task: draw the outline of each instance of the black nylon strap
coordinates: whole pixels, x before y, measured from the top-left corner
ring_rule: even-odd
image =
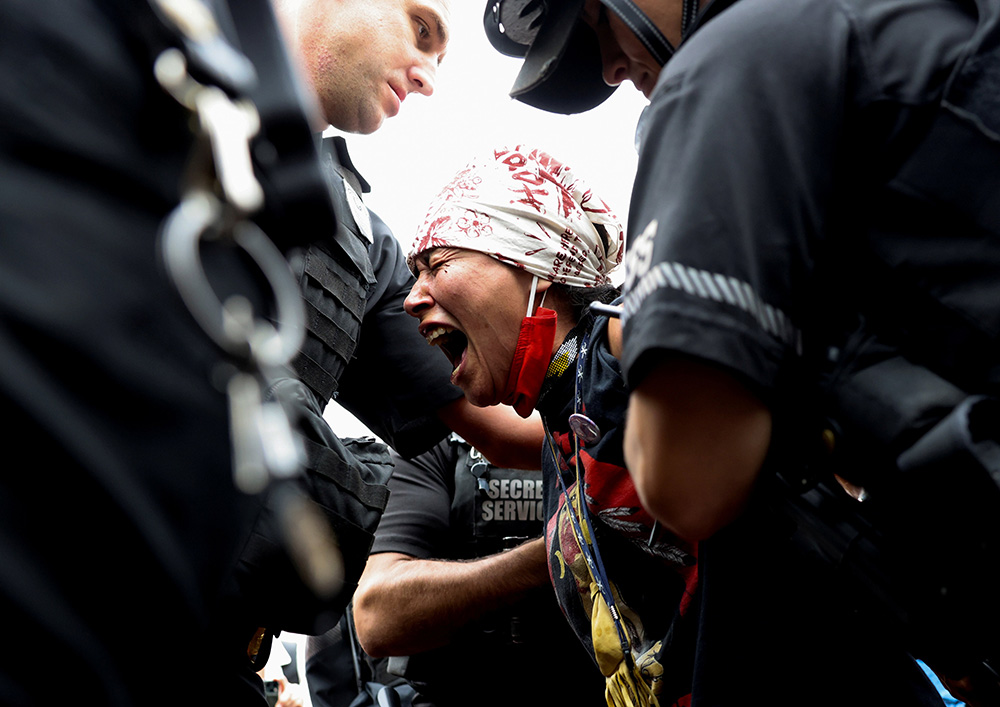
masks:
[[[682,15],[682,21],[681,25],[682,39],[686,39],[698,15],[700,4],[700,0],[684,0]]]
[[[341,303],[360,321],[363,317],[366,301],[365,293],[359,292],[357,288],[351,286],[348,282],[357,283],[357,276],[352,276],[350,280],[344,278],[351,273],[336,273],[331,268],[332,261],[311,250],[306,253],[304,268],[305,273],[316,281],[323,289],[329,293]]]
[[[306,106],[311,105],[305,84],[295,71],[277,24],[270,0],[230,0],[229,7],[242,49],[258,70],[258,82],[250,94],[261,117],[261,141],[274,148],[280,159],[267,161],[264,179],[270,205],[280,207],[280,218],[275,218],[266,230],[281,248],[321,241],[337,231],[338,222],[328,180],[320,163],[318,145],[306,114]]]
[[[231,95],[246,96],[252,100],[261,118],[261,130],[257,140],[260,154],[278,156],[267,158],[265,165],[257,164],[258,178],[265,190],[268,214],[258,214],[266,233],[284,251],[324,239],[337,232],[336,206],[331,198],[330,183],[321,167],[316,141],[304,108],[310,103],[307,88],[294,69],[269,0],[203,0],[223,32],[224,38],[198,44],[179,30],[155,2],[137,3],[126,0],[105,0],[106,11],[129,18],[129,25],[138,29],[148,47],[151,63],[166,47],[178,47],[185,51],[190,69],[199,80],[218,86]]]
[[[306,385],[318,395],[321,400],[331,400],[339,385],[339,375],[343,372],[343,367],[335,371],[329,371],[313,360],[305,353],[301,353],[295,361],[295,373]]]
[[[630,28],[653,57],[662,67],[672,56],[676,50],[652,21],[634,4],[633,0],[601,0],[604,4],[618,15]],[[705,20],[731,4],[735,0],[715,0],[706,6],[705,12],[699,15],[701,4],[700,0],[684,0],[682,12],[681,30],[682,42]]]
[[[660,65],[664,65],[675,52],[674,48],[655,24],[635,4],[632,0],[600,0],[611,10],[631,29],[643,45]]]
[[[346,361],[352,356],[356,345],[356,341],[352,334],[341,327],[336,322],[310,303],[307,302],[307,320],[306,324],[308,331],[321,341],[328,348]]]

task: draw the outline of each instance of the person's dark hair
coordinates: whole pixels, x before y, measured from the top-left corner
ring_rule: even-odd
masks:
[[[606,285],[594,287],[573,287],[554,282],[549,291],[569,306],[575,322],[580,322],[592,302],[610,303],[621,294],[621,286]],[[594,224],[606,251],[610,246],[610,239],[604,224]]]
[[[548,292],[548,296],[556,296],[570,308],[575,322],[580,322],[592,302],[610,303],[621,294],[621,286],[607,285],[592,287],[574,287],[557,283],[553,283]]]

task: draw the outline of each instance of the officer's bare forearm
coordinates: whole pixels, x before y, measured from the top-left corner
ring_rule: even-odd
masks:
[[[532,589],[548,584],[545,548],[542,539],[535,539],[503,553],[471,561],[424,560],[397,553],[381,553],[370,557],[354,598],[354,616],[359,639],[366,652],[374,657],[419,653],[447,644],[456,630],[487,613],[515,602]]]

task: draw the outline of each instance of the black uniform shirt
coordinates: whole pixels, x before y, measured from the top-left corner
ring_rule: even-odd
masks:
[[[447,647],[408,657],[406,676],[419,690],[418,704],[432,703],[437,707],[456,707],[473,704],[485,707],[518,704],[604,705],[604,680],[560,612],[551,587],[543,585],[511,609],[490,613],[459,632]],[[469,446],[453,437],[410,461],[397,458],[390,484],[391,495],[372,548],[372,553],[397,552],[421,559],[463,560],[489,555],[525,540],[524,535],[540,536],[544,522],[541,494],[541,472],[500,469],[469,458]],[[477,474],[485,483],[479,487]]]
[[[813,1],[741,0],[699,29],[665,68],[639,126],[640,158],[629,223],[630,251],[627,265],[624,367],[630,385],[635,387],[646,370],[646,355],[656,350],[678,350],[730,368],[764,392],[780,386],[781,374],[796,363],[820,322],[815,321],[814,303],[831,293],[813,291],[818,252],[827,243],[864,227],[872,207],[868,200],[875,186],[884,182],[913,144],[976,23],[958,4],[943,0]],[[851,287],[849,273],[841,281]]]
[[[850,268],[829,274],[825,255],[832,246],[842,247],[844,267],[853,265],[847,239],[862,233],[880,203],[872,199],[923,133],[976,22],[961,4],[937,0],[740,0],[697,31],[664,69],[639,126],[640,160],[630,213],[622,364],[630,387],[639,384],[659,354],[672,350],[730,369],[771,405],[778,429],[800,410],[792,403],[814,390],[808,365],[835,335],[825,317],[859,281]],[[786,527],[765,508],[753,506],[741,520],[699,545],[700,619],[693,690],[698,704],[939,704],[939,700],[900,648],[849,611],[842,587],[835,586],[819,562],[790,548]]]
[[[461,397],[461,390],[450,383],[451,365],[437,350],[429,346],[419,333],[417,320],[405,313],[403,303],[414,281],[406,266],[400,244],[380,217],[371,212],[374,241],[368,248],[376,282],[367,302],[358,346],[341,379],[337,400],[402,455],[410,456],[426,449],[446,435],[448,430],[435,414],[439,408]]]

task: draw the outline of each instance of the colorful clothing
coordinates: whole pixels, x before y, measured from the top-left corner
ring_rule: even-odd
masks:
[[[411,269],[415,268],[414,259],[424,251],[438,247],[454,247],[479,251],[550,281],[576,287],[589,287],[607,284],[609,272],[621,262],[624,252],[622,228],[610,207],[589,188],[569,167],[541,150],[518,145],[511,148],[501,147],[473,160],[463,168],[433,201],[411,247],[407,260]]]
[[[551,435],[551,447],[543,452],[547,542],[551,578],[561,607],[578,636],[597,661],[607,678],[621,668],[619,642],[613,619],[610,623],[605,615],[607,604],[613,603],[621,615],[621,626],[627,633],[628,651],[647,690],[663,705],[675,703],[689,692],[689,657],[693,643],[675,640],[686,631],[686,618],[697,593],[697,549],[660,530],[642,507],[622,459],[623,425],[628,396],[617,361],[606,346],[606,319],[588,316],[570,334],[553,361],[538,407]],[[600,600],[599,589],[577,536],[587,528],[587,519],[594,532],[596,565],[606,570],[612,602]],[[574,411],[584,413],[600,430],[600,438],[575,450],[576,441],[569,420]],[[586,514],[576,509],[579,491],[577,463],[579,457]],[[575,405],[578,382],[581,404]],[[609,693],[614,691],[613,679],[609,681]]]

